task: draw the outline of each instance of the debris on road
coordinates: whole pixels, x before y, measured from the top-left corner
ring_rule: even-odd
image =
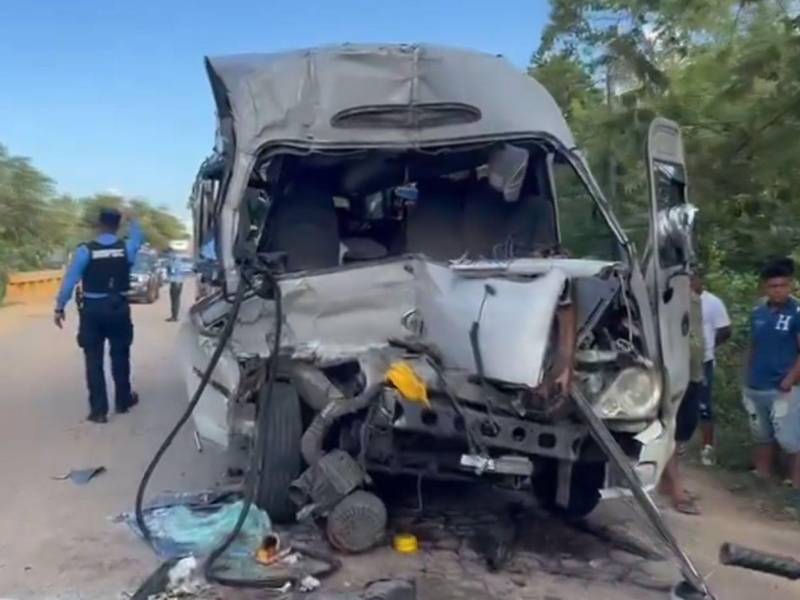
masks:
[[[401,534],[403,533],[395,535],[393,542],[394,550],[402,554],[416,554],[419,549],[418,539],[412,534]]]
[[[305,577],[300,581],[299,588],[300,592],[310,592],[315,590],[319,588],[321,584],[319,580],[314,577],[309,575]]]
[[[193,599],[214,600],[220,598],[209,584],[205,583],[198,572],[198,561],[192,556],[179,559],[171,559],[164,562],[137,590],[131,597],[131,600],[162,600]]]
[[[84,485],[88,483],[96,476],[106,472],[106,468],[103,466],[99,466],[83,469],[74,469],[65,475],[51,478],[57,480],[69,480],[78,485]]]
[[[218,498],[212,495],[176,496],[172,503],[157,503],[145,509],[145,520],[152,533],[152,546],[161,557],[171,558],[206,554],[219,544],[232,529],[242,509],[243,501],[229,497]],[[254,507],[249,512],[241,533],[228,555],[240,557],[251,556],[254,550],[271,530],[271,522],[266,512]],[[142,535],[132,513],[126,513],[120,517],[137,535]]]
[[[287,558],[292,552],[292,547],[281,548],[281,541],[279,536],[275,533],[268,533],[264,538],[261,544],[255,554],[255,560],[261,564],[268,566]]]

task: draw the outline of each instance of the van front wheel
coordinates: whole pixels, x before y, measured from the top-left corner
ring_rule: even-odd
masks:
[[[263,466],[260,480],[257,487],[256,504],[266,511],[272,521],[278,523],[285,523],[293,521],[297,508],[289,497],[289,486],[300,474],[302,465],[301,456],[301,442],[302,432],[301,405],[299,397],[294,386],[287,382],[275,381],[272,399],[266,400],[266,384],[259,393],[259,403],[258,410],[264,411],[264,430],[258,441],[262,446],[263,456]]]

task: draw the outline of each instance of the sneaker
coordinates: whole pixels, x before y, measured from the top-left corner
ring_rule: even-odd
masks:
[[[710,445],[705,445],[701,452],[701,463],[705,466],[710,467],[715,465],[714,448]]]
[[[108,422],[107,416],[105,415],[99,415],[91,414],[87,417],[87,421],[88,421],[99,424],[104,424]]]

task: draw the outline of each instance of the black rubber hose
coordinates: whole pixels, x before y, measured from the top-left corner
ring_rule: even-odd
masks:
[[[203,570],[207,581],[230,587],[270,589],[277,592],[287,583],[298,583],[303,577],[282,575],[257,579],[240,579],[221,576],[214,573],[214,564],[230,546],[240,533],[254,500],[257,487],[262,475],[263,463],[263,446],[262,439],[265,426],[264,411],[259,410],[257,420],[255,450],[252,454],[245,490],[244,504],[234,527],[222,543],[210,553],[204,564]],[[220,336],[218,345],[187,408],[159,448],[145,471],[137,491],[135,510],[137,524],[148,543],[153,546],[151,533],[143,516],[143,499],[148,484],[154,470],[180,430],[190,417],[201,397],[232,333],[248,285],[252,288],[252,282],[242,274],[237,289],[227,323]],[[265,264],[261,274],[270,286],[275,304],[275,317],[274,340],[268,371],[267,389],[265,395],[265,402],[271,401],[277,369],[283,318],[281,289]],[[342,563],[332,555],[306,546],[296,546],[297,550],[310,557],[327,563],[328,567],[324,574],[329,574],[339,569]]]
[[[235,525],[223,542],[208,555],[203,568],[206,579],[211,582],[230,587],[241,588],[256,588],[281,593],[281,588],[287,583],[299,584],[303,576],[295,575],[266,576],[258,579],[249,579],[228,577],[214,573],[214,565],[239,535],[254,501],[257,490],[263,474],[264,450],[263,438],[267,423],[265,418],[266,412],[259,407],[256,426],[255,449],[251,456],[251,463],[249,467],[242,509]],[[283,318],[281,290],[277,281],[272,275],[267,265],[261,274],[270,287],[275,305],[275,316],[274,337],[267,374],[268,378],[263,403],[271,403],[278,367]],[[339,569],[341,562],[329,553],[308,547],[295,544],[294,549],[307,556],[324,562],[329,566],[320,576],[329,574]],[[257,292],[259,296],[266,298],[266,294]]]
[[[265,417],[266,411],[259,408],[257,414],[256,435],[245,487],[244,504],[234,527],[221,544],[210,553],[204,565],[204,573],[207,580],[213,582],[233,587],[273,587],[279,583],[272,578],[257,580],[237,579],[225,577],[215,574],[213,568],[214,564],[230,546],[241,531],[254,500],[257,487],[262,475],[263,463],[263,436],[266,423]],[[272,275],[266,272],[264,276],[272,288],[275,305],[275,316],[274,339],[269,362],[264,402],[270,402],[272,398],[277,371],[282,325],[282,300],[280,287]],[[288,580],[284,576],[282,584]]]
[[[244,297],[245,287],[245,279],[240,279],[228,319],[221,333],[218,344],[202,377],[198,386],[185,411],[160,446],[146,469],[138,486],[135,502],[135,516],[137,524],[145,539],[151,546],[153,545],[151,532],[144,518],[143,507],[144,496],[152,474],[166,451],[170,447],[178,433],[191,416],[203,393],[233,331],[240,307]]]
[[[720,562],[725,565],[736,566],[751,570],[762,572],[794,580],[800,579],[800,562],[792,558],[767,553],[729,543],[721,545],[719,556]]]

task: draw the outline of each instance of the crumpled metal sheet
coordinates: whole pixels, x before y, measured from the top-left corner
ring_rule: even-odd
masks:
[[[391,337],[402,337],[408,334],[401,321],[402,315],[414,307],[414,265],[416,261],[412,259],[399,259],[382,263],[336,270],[326,273],[282,279],[284,323],[283,345],[292,348],[294,357],[325,363],[361,354],[370,349],[384,347]],[[233,341],[238,352],[264,355],[268,349],[266,344],[274,325],[274,306],[271,302],[255,298],[243,303]]]
[[[566,281],[564,272],[556,268],[535,279],[517,281],[499,278],[481,278],[467,277],[449,268],[431,263],[418,264],[417,302],[424,325],[424,337],[437,347],[447,367],[465,370],[472,373],[477,371],[469,334],[473,322],[479,322],[478,338],[486,377],[510,383],[532,386],[539,384],[555,311]],[[493,291],[487,293],[487,285]]]

